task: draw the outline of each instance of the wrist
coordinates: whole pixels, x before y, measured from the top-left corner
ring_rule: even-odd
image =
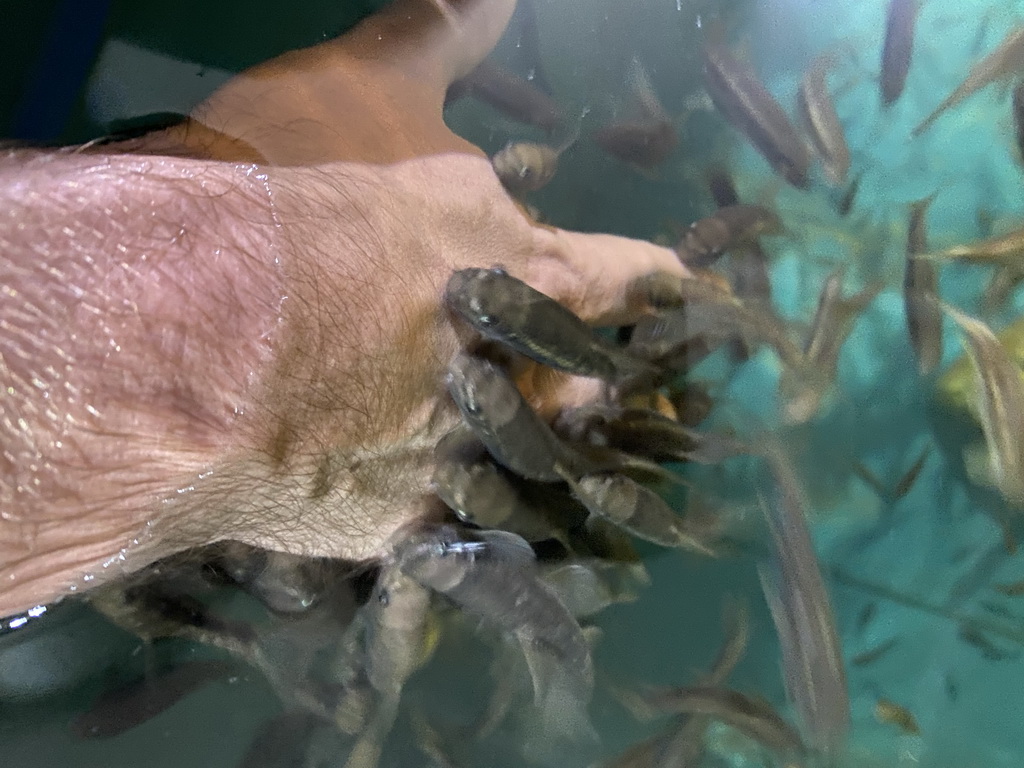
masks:
[[[15,154],[0,161],[0,283],[6,287],[0,329],[3,388],[0,425],[4,448],[0,465],[0,615],[58,596],[86,573],[100,579],[107,570],[136,567],[164,553],[159,538],[145,533],[166,523],[166,511],[188,496],[199,504],[201,477],[244,440],[252,389],[270,359],[284,296],[277,257],[278,229],[265,179],[252,167],[163,157],[41,154]]]

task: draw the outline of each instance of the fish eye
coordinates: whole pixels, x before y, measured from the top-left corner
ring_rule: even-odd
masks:
[[[478,321],[483,325],[488,326],[494,325],[498,320],[492,315],[487,314],[483,314],[478,317]]]
[[[378,596],[378,603],[383,607],[387,607],[390,602],[390,596],[388,590],[382,589]]]
[[[519,175],[521,179],[527,179],[533,175],[533,169],[528,166],[523,166],[520,170]]]

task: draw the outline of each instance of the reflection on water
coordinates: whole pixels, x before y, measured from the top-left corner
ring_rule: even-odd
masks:
[[[850,703],[849,737],[834,757],[840,765],[1017,766],[1024,758],[1022,567],[1018,556],[1021,392],[1017,284],[1024,204],[1011,86],[1024,58],[1011,34],[1024,19],[1024,7],[982,0],[845,4],[806,0],[736,5],[717,25],[712,4],[579,5],[536,0],[514,24],[494,57],[514,86],[482,78],[451,95],[448,123],[493,154],[512,142],[551,142],[558,162],[548,185],[535,184],[527,156],[516,191],[551,224],[677,242],[685,227],[730,201],[758,205],[777,215],[782,228],[746,238],[726,256],[698,265],[725,275],[756,316],[686,310],[687,333],[718,340],[709,349],[681,355],[690,380],[710,392],[716,406],[699,428],[782,449],[787,467],[770,472],[749,456],[684,467],[690,490],[673,496],[691,519],[712,519],[717,558],[635,544],[608,533],[603,543],[533,535],[544,573],[581,617],[594,659],[592,722],[598,739],[545,739],[572,702],[537,702],[538,655],[523,654],[506,608],[489,617],[478,599],[438,587],[428,610],[417,587],[330,562],[294,564],[250,552],[207,552],[164,567],[158,587],[141,590],[128,617],[114,595],[102,608],[125,624],[144,619],[143,634],[177,636],[143,644],[78,605],[61,606],[0,638],[1,743],[6,758],[23,764],[338,765],[377,748],[366,735],[379,728],[383,765],[521,765],[525,759],[576,766],[609,759],[644,738],[663,733],[628,765],[674,766],[668,755],[697,754],[705,765],[773,765],[797,758],[784,728],[799,728],[803,741],[828,749],[844,704],[825,717],[843,673],[809,651],[808,637],[834,614]],[[737,717],[738,701],[697,695],[715,680],[716,653],[731,631],[721,608],[736,596],[750,607],[750,641],[727,686],[774,704],[743,703],[755,729]],[[150,680],[152,719],[103,740],[82,725],[81,713],[106,690],[139,696],[139,680]],[[817,582],[806,560],[787,562],[802,510],[811,526],[832,611],[810,598]],[[637,694],[668,684],[692,686],[685,710],[716,714],[682,725]],[[912,137],[914,129],[988,55],[1001,49],[985,84]],[[703,94],[701,44],[712,38],[725,73]],[[807,124],[826,162],[801,160],[792,138]],[[777,313],[797,365],[765,338]],[[781,121],[751,79],[762,79],[782,107]],[[780,508],[773,539],[763,521],[764,509]],[[575,552],[580,571],[561,571],[566,546]],[[399,603],[422,613],[411,632]],[[144,112],[174,111],[181,105],[145,102]],[[785,592],[803,578],[805,603]],[[808,685],[830,700],[807,703]],[[755,273],[764,256],[771,285]],[[230,658],[231,667],[189,663]],[[174,667],[201,672],[165,677]],[[908,263],[908,251],[934,255]],[[770,614],[760,579],[775,601]]]

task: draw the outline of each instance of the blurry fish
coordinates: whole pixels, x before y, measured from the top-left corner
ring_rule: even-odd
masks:
[[[529,82],[489,60],[484,60],[468,75],[454,87],[483,101],[512,119],[550,132],[563,124],[564,114],[558,104],[547,94]]]
[[[977,417],[977,403],[979,399],[976,388],[977,378],[969,355],[965,354],[951,365],[938,381],[937,388],[942,399],[947,406],[962,409]],[[1019,367],[1024,367],[1024,318],[1020,318],[999,331],[996,336],[1012,362]]]
[[[676,513],[668,503],[653,491],[622,475],[608,473],[585,476],[576,481],[566,476],[574,494],[592,513],[609,521],[641,539],[663,546],[683,548],[713,557],[716,553],[707,543],[694,536],[687,528],[685,519]]]
[[[534,685],[534,703],[544,714],[543,722],[564,737],[586,739],[594,737],[586,711],[593,688],[593,668],[589,645],[578,623],[552,590],[539,579],[533,552],[527,543],[513,534],[499,531],[459,532],[451,526],[444,525],[410,535],[395,546],[395,561],[400,569],[423,585],[442,594],[458,606],[516,637],[526,657]]]
[[[676,419],[685,426],[693,428],[700,425],[710,414],[715,404],[714,398],[705,386],[695,382],[689,382],[685,384],[670,388],[668,398],[676,413]]]
[[[217,566],[226,572],[233,580],[275,612],[286,614],[298,613],[308,610],[317,603],[326,589],[325,574],[317,567],[316,559],[254,548],[237,541],[224,541],[218,543],[215,557]]]
[[[785,413],[788,423],[804,423],[816,413],[836,380],[840,353],[858,317],[874,299],[882,288],[879,284],[871,285],[848,297],[842,295],[842,282],[845,270],[841,267],[830,275],[822,288],[817,309],[804,349],[804,359],[801,364],[784,371],[780,384],[785,401]]]
[[[934,195],[916,202],[911,207],[906,254],[906,268],[903,286],[903,295],[906,321],[912,345],[921,375],[927,375],[942,361],[942,314],[937,302],[938,290],[938,277],[934,265],[916,255],[927,252],[927,240],[925,216]]]
[[[850,184],[837,205],[837,211],[839,215],[844,217],[848,215],[851,211],[857,195],[863,174],[863,173],[857,175]]]
[[[837,755],[843,749],[850,727],[850,705],[841,646],[828,594],[811,540],[801,501],[801,496],[795,472],[780,447],[769,446],[766,453],[775,481],[773,492],[763,505],[775,548],[773,564],[758,566],[762,585],[780,641],[786,691],[799,713],[811,746],[827,756]]]
[[[921,253],[922,257],[931,260],[952,260],[981,265],[1004,267],[1019,273],[1024,272],[1024,228],[1019,228],[1005,234],[951,247],[943,250]]]
[[[713,166],[707,172],[708,189],[717,208],[722,208],[739,204],[740,199],[733,180],[729,172],[721,166]]]
[[[437,460],[431,487],[462,521],[484,528],[500,528],[516,534],[531,542],[554,538],[564,540],[566,529],[581,523],[586,514],[582,507],[578,516],[568,497],[550,506],[539,502],[536,493],[531,497],[523,479],[515,480],[501,471],[491,462],[482,446],[474,439],[467,443],[464,431],[458,430],[441,440],[436,448]]]
[[[1010,596],[1020,596],[1024,595],[1024,580],[1005,584],[999,584],[995,585],[995,589],[1005,595]]]
[[[362,617],[365,624],[365,669],[368,680],[377,694],[371,714],[350,752],[344,768],[375,768],[379,761],[384,742],[394,725],[404,685],[413,672],[424,663],[432,649],[428,628],[428,613],[430,605],[430,592],[393,563],[384,565],[369,601],[362,609]]]
[[[892,500],[897,501],[903,498],[910,490],[913,486],[921,472],[931,451],[931,445],[927,444],[924,448],[918,458],[897,482],[892,491]]]
[[[919,0],[890,0],[887,13],[886,32],[882,53],[880,87],[883,106],[889,106],[897,100],[903,91],[912,58],[915,26],[919,8]]]
[[[874,647],[854,656],[850,660],[850,665],[860,667],[869,665],[880,659],[895,647],[899,642],[899,637],[893,637],[879,644]]]
[[[900,728],[905,734],[914,735],[920,735],[920,730],[916,720],[912,713],[905,707],[885,698],[877,700],[874,712],[876,718],[879,722],[893,724]]]
[[[598,130],[592,138],[607,153],[622,161],[650,172],[665,162],[679,144],[675,123],[665,110],[657,96],[646,72],[637,59],[633,58],[630,63],[628,81],[640,111],[639,119],[611,123]]]
[[[965,337],[965,344],[976,374],[979,403],[978,410],[988,449],[989,466],[993,482],[1006,499],[1016,506],[1024,506],[1024,380],[1021,369],[1011,360],[995,335],[986,324],[944,304],[943,311],[958,324]]]
[[[1018,26],[1009,32],[997,49],[981,60],[973,67],[965,80],[926,118],[913,130],[912,135],[917,136],[924,132],[946,110],[957,105],[981,89],[997,81],[1019,75],[1024,69],[1024,26]]]
[[[843,128],[836,111],[832,97],[828,89],[827,74],[833,59],[828,55],[820,57],[812,63],[802,79],[798,93],[798,105],[800,114],[813,146],[823,162],[826,176],[832,184],[838,186],[845,180],[850,164],[850,155]]]
[[[1014,134],[1019,158],[1024,162],[1024,82],[1020,82],[1014,88],[1012,98],[1012,108],[1014,128]]]
[[[529,405],[506,373],[498,366],[485,359],[462,353],[449,366],[447,381],[448,389],[470,428],[496,461],[524,478],[548,482],[560,482],[566,472],[583,474],[590,464],[560,441],[553,431]]]
[[[801,755],[805,749],[799,733],[781,717],[769,703],[761,699],[748,696],[737,691],[715,686],[692,686],[671,689],[649,694],[645,697],[653,705],[665,711],[694,714],[723,722],[736,729],[773,751],[783,754]]]
[[[692,223],[675,249],[681,261],[689,267],[706,268],[726,251],[754,243],[761,235],[781,233],[781,222],[775,213],[761,206],[737,204],[718,209],[714,214]]]
[[[575,143],[579,134],[580,122],[589,110],[585,109],[571,134],[564,139],[557,147],[534,142],[512,142],[492,157],[492,167],[505,188],[512,194],[518,196],[541,189],[549,183],[556,173],[560,156]]]
[[[502,343],[542,364],[578,375],[614,380],[628,376],[653,376],[656,372],[653,366],[632,356],[596,334],[593,329],[564,306],[500,269],[473,268],[455,271],[448,281],[444,296],[446,304],[482,335]]]
[[[88,711],[77,716],[71,724],[72,733],[79,738],[109,738],[134,728],[157,716],[191,693],[216,680],[227,677],[236,668],[230,662],[215,660],[194,660],[185,662],[152,678],[147,678],[104,693],[94,702]]]
[[[978,649],[986,660],[993,661],[1016,660],[1021,655],[1019,650],[1007,650],[997,646],[978,628],[969,624],[963,624],[960,629],[959,636],[961,640]]]
[[[808,184],[807,175],[810,163],[809,150],[782,108],[760,81],[756,73],[747,65],[740,62],[720,43],[709,43],[704,50],[704,74],[705,86],[717,109],[737,129],[745,135],[775,170],[792,185],[802,188]]]
[[[562,410],[554,427],[569,440],[576,442],[586,441],[608,446],[621,451],[646,457],[656,461],[693,461],[706,464],[716,464],[738,454],[746,452],[747,448],[738,440],[721,433],[700,433],[653,411],[596,404],[589,406]]]

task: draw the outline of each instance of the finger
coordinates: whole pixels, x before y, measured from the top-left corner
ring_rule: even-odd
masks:
[[[691,275],[672,250],[646,242],[612,235],[576,233],[552,228],[538,228],[536,232],[537,244],[524,276],[527,282],[565,305],[587,322],[597,325],[621,325],[633,323],[649,309],[647,303],[629,289],[636,279],[655,272],[663,272],[683,276]]]
[[[385,62],[424,89],[428,89],[442,98],[450,83],[469,74],[492,50],[502,35],[514,11],[516,0],[396,0],[338,39],[338,44],[357,58]]]

